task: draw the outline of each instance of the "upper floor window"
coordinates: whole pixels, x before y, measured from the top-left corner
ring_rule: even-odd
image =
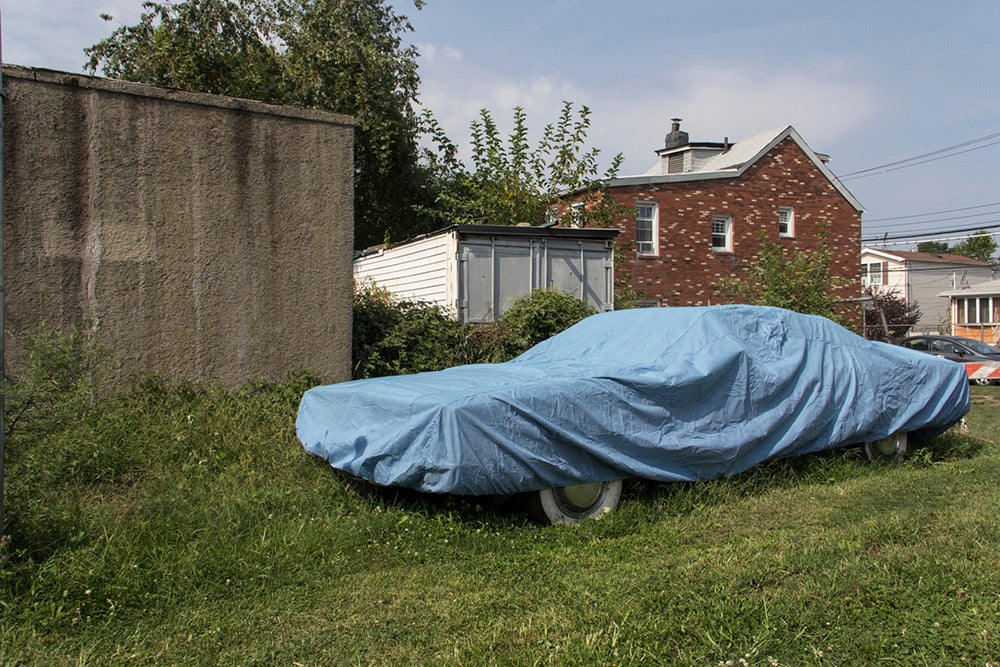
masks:
[[[571,226],[577,228],[582,228],[584,225],[585,202],[577,202],[572,204],[571,209]]]
[[[778,223],[779,231],[779,236],[784,237],[794,237],[794,209],[791,207],[779,207]]]
[[[656,244],[657,232],[657,204],[646,202],[638,202],[636,206],[636,247],[638,254],[645,255],[656,254],[657,250]]]
[[[732,216],[725,216],[717,215],[712,217],[712,250],[718,252],[731,252],[733,248],[732,237]]]
[[[871,263],[862,263],[862,286],[878,286],[885,285],[886,283],[882,262],[875,262]]]

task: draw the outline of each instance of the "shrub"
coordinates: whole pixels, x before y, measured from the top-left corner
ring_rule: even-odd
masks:
[[[388,291],[371,282],[357,287],[354,298],[353,353],[353,377],[357,379],[440,370],[451,366],[470,363],[496,363],[506,361],[595,312],[589,305],[568,293],[557,290],[539,290],[515,300],[498,322],[486,325],[468,325],[457,322],[438,306],[418,302],[394,301]]]
[[[92,406],[97,392],[103,386],[102,353],[99,346],[87,337],[82,326],[73,327],[66,335],[43,323],[37,333],[11,334],[12,339],[19,342],[23,350],[23,358],[4,368],[5,429],[8,436],[17,431],[42,432],[76,418]]]
[[[531,294],[517,299],[501,318],[501,323],[513,339],[513,343],[522,351],[560,332],[596,312],[591,306],[569,293],[556,289],[535,290]]]
[[[108,452],[99,452],[85,436],[66,442],[60,435],[70,425],[77,425],[85,434],[93,405],[105,395],[100,348],[85,335],[83,327],[75,327],[68,333],[62,333],[43,324],[39,332],[11,335],[22,345],[23,357],[5,369],[4,386],[6,443],[5,452],[6,479],[3,532],[10,531],[5,544],[11,551],[32,556],[49,551],[70,538],[77,530],[79,508],[77,495],[62,492],[62,487],[71,476],[87,474],[97,461],[106,461]]]
[[[388,291],[371,282],[356,287],[354,302],[353,344],[352,349],[353,377],[357,379],[437,370],[477,360],[470,349],[469,334],[471,328],[452,319],[438,306],[418,302],[394,301]]]

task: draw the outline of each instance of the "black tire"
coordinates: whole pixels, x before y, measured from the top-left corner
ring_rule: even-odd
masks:
[[[527,511],[534,520],[544,524],[569,524],[588,519],[597,519],[615,510],[619,503],[622,492],[622,480],[588,483],[565,487],[556,487],[527,494]]]
[[[908,435],[904,432],[898,432],[880,440],[868,442],[864,443],[864,450],[867,456],[870,461],[898,461],[904,458],[908,451]]]

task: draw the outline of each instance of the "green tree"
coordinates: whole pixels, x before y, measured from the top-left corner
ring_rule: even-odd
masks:
[[[528,136],[527,117],[522,107],[515,107],[513,114],[513,130],[505,140],[490,112],[484,108],[471,126],[472,165],[470,169],[458,159],[459,148],[446,135],[430,111],[424,113],[424,130],[429,134],[437,150],[424,153],[439,188],[435,204],[422,210],[442,223],[491,224],[511,225],[519,223],[542,224],[550,219],[550,210],[566,192],[580,191],[599,192],[604,183],[617,175],[622,161],[621,153],[615,156],[610,167],[600,176],[598,166],[599,148],[586,149],[587,133],[591,124],[590,109],[584,105],[575,111],[573,102],[565,101],[557,122],[546,125],[537,146],[531,147]]]
[[[426,225],[412,207],[413,201],[429,200],[425,171],[420,167],[417,143],[420,122],[414,110],[419,84],[416,47],[403,45],[402,36],[413,29],[406,18],[381,0],[185,0],[178,2],[143,2],[144,12],[136,25],[118,27],[111,35],[86,50],[89,70],[106,76],[151,84],[334,111],[355,116],[355,245],[360,247],[381,241],[386,235],[402,237],[425,230]],[[418,11],[424,0],[413,0]]]
[[[789,250],[768,239],[766,232],[762,231],[759,238],[760,247],[756,257],[745,269],[742,276],[724,278],[719,285],[720,291],[737,301],[757,305],[780,307],[797,312],[823,316],[839,323],[844,322],[838,310],[838,300],[833,291],[845,283],[831,276],[830,267],[832,256],[826,238],[826,224],[819,225],[817,249],[813,250]]]
[[[425,159],[435,179],[437,196],[433,206],[419,209],[442,224],[487,224],[510,225],[521,223],[536,225],[553,222],[553,211],[563,226],[612,227],[632,211],[612,198],[605,185],[618,174],[623,158],[619,152],[613,159],[610,167],[601,175],[598,168],[599,148],[586,148],[591,112],[587,105],[575,110],[573,102],[564,101],[557,123],[546,125],[536,147],[530,147],[526,115],[522,107],[514,107],[513,130],[505,142],[489,110],[483,109],[471,126],[472,168],[468,168],[458,158],[459,148],[445,133],[430,111],[425,111],[423,128],[435,145],[436,151],[425,151]],[[631,307],[642,295],[628,286],[629,275],[619,272],[625,248],[615,245],[615,308]],[[563,201],[568,193],[577,193],[572,208]]]
[[[959,242],[951,248],[951,252],[971,258],[983,261],[990,261],[996,253],[998,249],[998,243],[990,231],[981,230]]]
[[[922,252],[936,254],[948,253],[952,252],[947,242],[939,241],[924,241],[917,244],[917,251]]]

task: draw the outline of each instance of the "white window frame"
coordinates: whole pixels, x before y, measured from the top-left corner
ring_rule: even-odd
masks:
[[[713,215],[712,220],[712,248],[713,252],[732,252],[733,248],[733,224],[732,216],[720,215]],[[716,238],[722,238],[724,245],[720,246],[716,245]],[[717,231],[721,226],[721,232]]]
[[[551,225],[558,225],[559,219],[559,205],[551,205],[547,211],[546,218],[546,222]]]
[[[1000,305],[1000,297],[982,296],[971,296],[963,299],[957,299],[958,315],[958,324],[985,325],[995,325],[1000,323],[996,322]],[[983,312],[987,314],[987,320],[983,321]]]
[[[585,202],[576,202],[571,205],[571,226],[575,228],[584,228]]]
[[[658,206],[657,202],[639,201],[636,204],[636,250],[638,255],[647,256],[658,255]],[[640,231],[648,231],[650,239],[640,239]],[[649,226],[648,230],[640,227],[640,224]],[[649,215],[644,215],[644,209],[649,209]]]
[[[794,223],[794,207],[780,206],[778,210],[778,224],[779,236],[783,238],[794,238],[795,234]]]
[[[871,286],[882,286],[886,285],[886,276],[884,275],[882,262],[868,262],[862,264],[862,285],[866,287]],[[878,279],[878,283],[873,280],[876,275]],[[870,267],[878,267],[876,272]]]

